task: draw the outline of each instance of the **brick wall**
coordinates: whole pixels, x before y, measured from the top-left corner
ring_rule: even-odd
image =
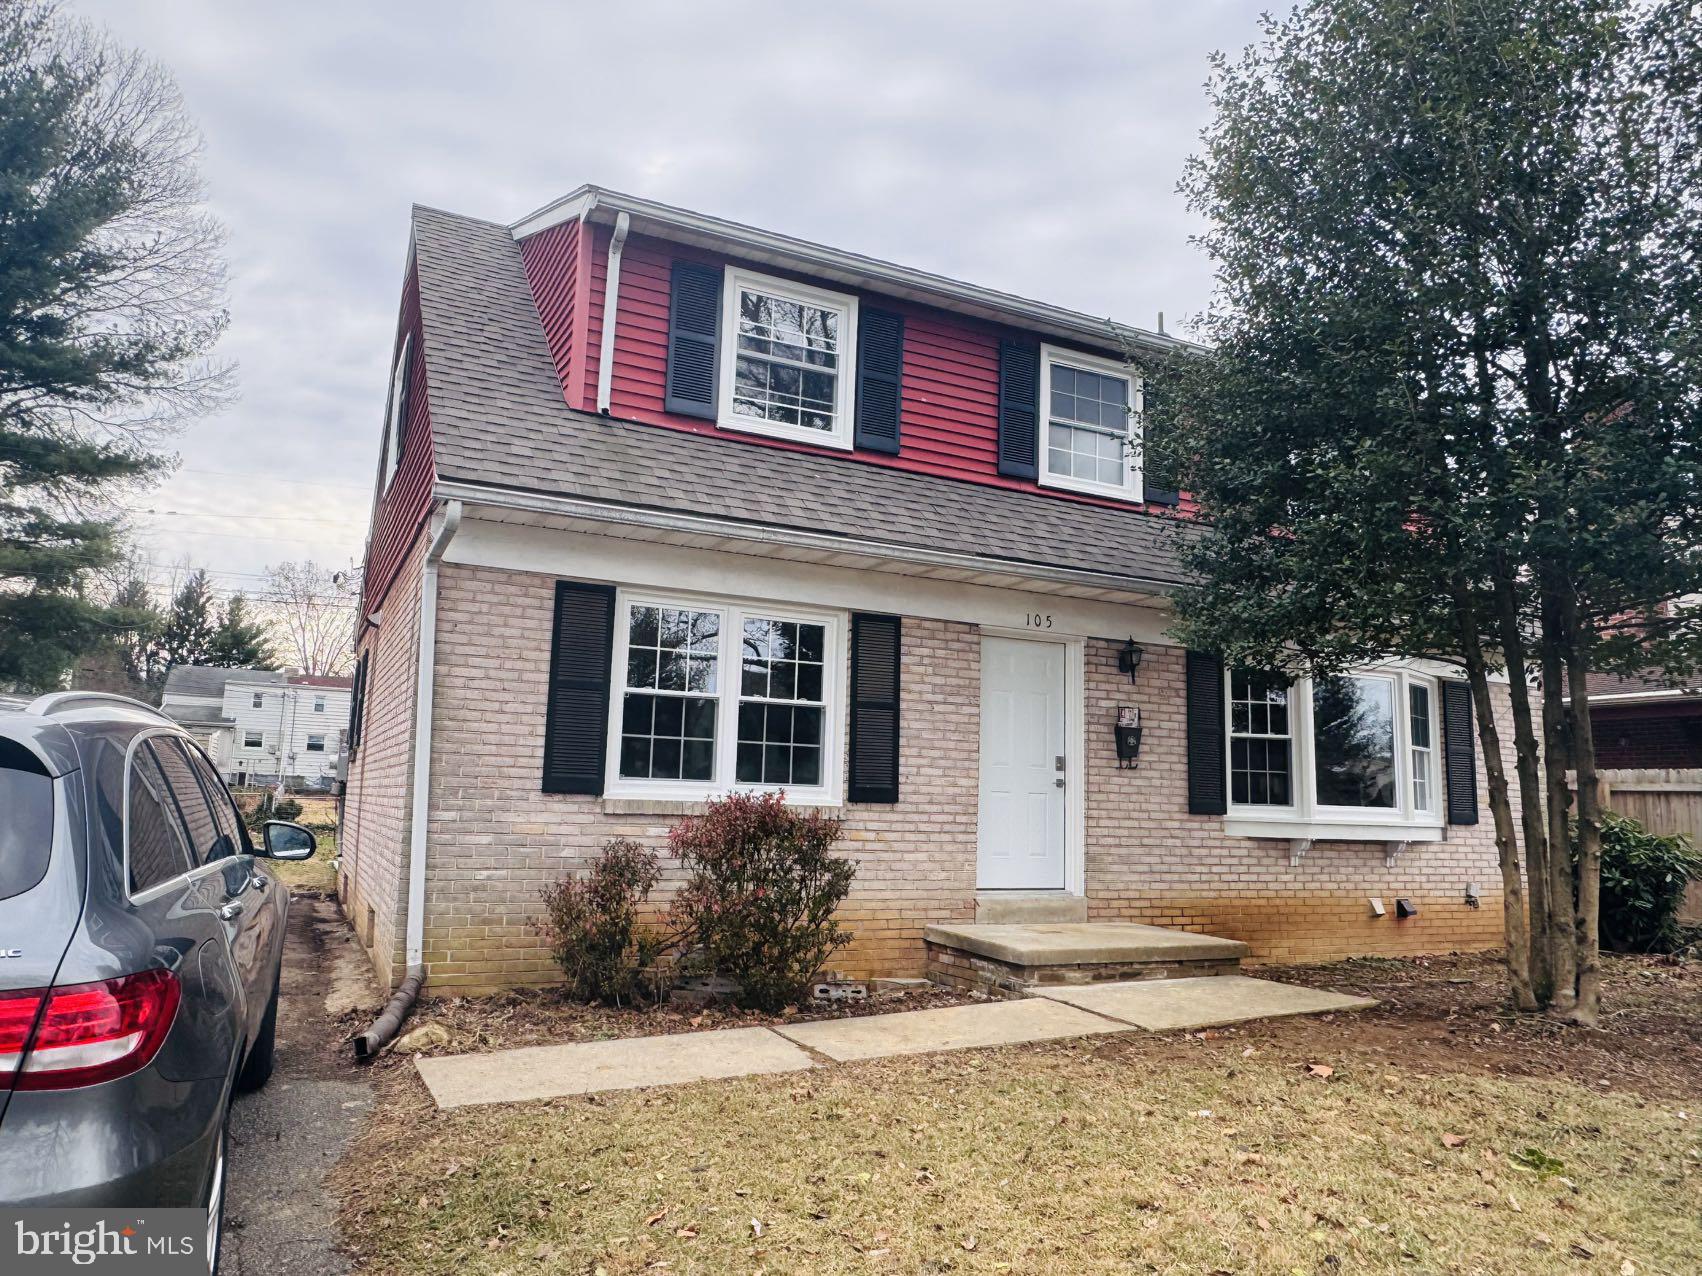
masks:
[[[360,651],[370,653],[361,744],[350,766],[340,846],[342,864],[338,886],[345,911],[382,981],[398,983],[405,968],[403,917],[416,692],[420,574],[427,539],[422,534],[412,546],[381,605],[383,622],[363,635]]]
[[[1117,643],[1089,642],[1085,659],[1088,757],[1086,883],[1091,920],[1124,919],[1209,933],[1249,943],[1253,961],[1313,961],[1358,954],[1406,954],[1498,946],[1502,935],[1500,877],[1480,763],[1480,824],[1447,827],[1443,843],[1414,845],[1387,868],[1383,844],[1323,843],[1306,852],[1298,866],[1291,866],[1286,842],[1227,836],[1220,818],[1187,815],[1184,652],[1173,647],[1148,647],[1135,687],[1116,669]],[[1140,705],[1145,729],[1139,769],[1118,771],[1111,727],[1119,705]],[[1409,897],[1420,906],[1416,917],[1395,919],[1396,897]],[[1482,905],[1474,911],[1464,903],[1466,884],[1477,886]],[[1368,899],[1382,897],[1388,915],[1374,919]],[[1503,739],[1511,740],[1510,720],[1503,724]]]
[[[1614,707],[1595,705],[1590,710],[1597,751],[1597,766],[1607,769],[1679,769],[1702,768],[1702,704],[1688,703]]]
[[[1248,941],[1257,960],[1321,959],[1353,953],[1411,953],[1496,945],[1500,935],[1499,881],[1488,815],[1473,829],[1452,828],[1443,844],[1416,847],[1387,869],[1382,846],[1321,845],[1291,868],[1286,843],[1227,837],[1218,820],[1186,815],[1182,651],[1150,647],[1136,688],[1115,670],[1117,644],[1094,641],[1087,650],[1087,884],[1093,918],[1138,920],[1210,932]],[[539,787],[553,576],[447,564],[441,570],[426,940],[431,989],[444,993],[550,981],[556,973],[533,926],[543,885],[581,867],[611,837],[627,836],[662,849],[668,825],[689,806],[543,794]],[[903,798],[897,805],[846,807],[846,850],[861,866],[843,916],[857,939],[834,963],[849,974],[920,974],[926,924],[974,916],[978,759],[979,633],[973,625],[908,618],[905,623]],[[1119,704],[1140,704],[1147,726],[1141,769],[1117,771],[1110,725]],[[1394,897],[1411,896],[1421,907],[1417,918],[1395,921]],[[1384,896],[1389,916],[1373,922],[1366,898]],[[1472,911],[1463,902],[1467,882],[1477,884],[1483,905]],[[360,760],[371,766],[380,751],[368,743]],[[405,818],[384,823],[400,839]]]

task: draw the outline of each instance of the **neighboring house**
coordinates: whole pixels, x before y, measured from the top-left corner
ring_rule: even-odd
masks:
[[[1608,674],[1590,674],[1587,681],[1598,766],[1605,769],[1702,769],[1702,689],[1654,672],[1644,676],[1624,677]]]
[[[227,782],[235,784],[276,784],[281,775],[287,787],[327,788],[336,774],[338,757],[349,722],[352,681],[349,677],[322,677],[248,669],[178,666],[168,673],[161,708],[197,738]]]
[[[1445,666],[1390,664],[1314,688],[1269,686],[1171,642],[1169,595],[1184,578],[1170,532],[1189,504],[1140,463],[1141,378],[1125,356],[1162,357],[1180,345],[1173,338],[598,188],[586,187],[511,226],[415,208],[367,554],[340,890],[380,973],[394,982],[415,958],[440,992],[544,981],[555,974],[537,920],[540,889],[625,835],[659,846],[671,821],[734,789],[784,788],[789,800],[838,812],[859,871],[843,915],[856,940],[834,963],[849,973],[919,974],[929,924],[1005,918],[1139,920],[1246,940],[1257,958],[1285,960],[1485,947],[1500,942],[1499,882],[1466,691]],[[1116,726],[1138,711],[1144,732],[1137,767],[1120,764]]]

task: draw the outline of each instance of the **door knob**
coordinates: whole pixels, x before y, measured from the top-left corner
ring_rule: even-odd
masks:
[[[1061,777],[1055,779],[1055,787],[1060,788],[1064,788],[1066,783],[1065,779]]]

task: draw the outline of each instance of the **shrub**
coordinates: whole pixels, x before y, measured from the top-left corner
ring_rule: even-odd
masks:
[[[295,821],[301,815],[303,808],[301,803],[289,797],[278,799],[272,790],[266,790],[254,807],[245,813],[244,818],[251,829],[257,830],[268,820]]]
[[[1682,944],[1677,916],[1689,882],[1702,878],[1702,856],[1684,836],[1651,834],[1637,821],[1606,812],[1602,818],[1602,845],[1600,925],[1602,941],[1605,947],[1621,951],[1671,951]]]
[[[833,917],[849,891],[857,866],[830,853],[842,830],[842,821],[814,811],[804,813],[787,806],[781,794],[736,794],[710,803],[705,815],[685,820],[670,831],[670,847],[691,874],[673,910],[687,943],[694,943],[713,972],[737,981],[743,1004],[771,1012],[797,1001],[831,954],[852,938]]]
[[[551,945],[553,957],[564,973],[570,994],[576,999],[617,1004],[635,999],[641,989],[642,971],[656,960],[661,942],[638,929],[638,910],[659,878],[657,854],[627,839],[611,840],[586,874],[563,879],[543,890],[546,917],[538,926]]]

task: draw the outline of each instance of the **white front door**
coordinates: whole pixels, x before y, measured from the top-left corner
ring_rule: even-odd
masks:
[[[978,886],[989,889],[1062,890],[1066,884],[1065,700],[1067,651],[1063,644],[986,636],[982,640]]]

